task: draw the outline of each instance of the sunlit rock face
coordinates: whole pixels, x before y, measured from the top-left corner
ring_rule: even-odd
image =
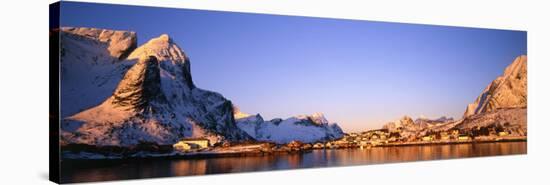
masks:
[[[403,116],[402,118],[392,122],[389,122],[383,126],[383,129],[388,129],[388,131],[392,132],[404,130],[406,129],[411,130],[415,130],[417,129],[413,127],[416,127],[415,123],[411,117],[407,116]]]
[[[523,55],[516,58],[505,70],[503,75],[498,77],[484,89],[480,96],[476,100],[474,103],[468,105],[463,117],[465,117],[486,112],[490,112],[500,108],[510,108],[527,107],[527,56]]]
[[[123,59],[127,57],[137,46],[137,37],[135,32],[127,31],[119,31],[102,29],[92,28],[81,28],[66,27],[62,28],[63,33],[64,32],[82,36],[104,43],[108,45],[107,50],[111,56],[119,59]]]
[[[505,70],[502,76],[497,77],[493,82],[486,87],[474,103],[468,105],[462,121],[458,122],[454,128],[459,129],[471,129],[483,127],[502,127],[509,131],[512,135],[523,136],[527,135],[527,56],[523,55],[516,58]]]
[[[129,69],[125,76],[119,84],[119,85],[112,95],[112,104],[117,107],[123,107],[129,110],[134,110],[137,112],[143,111],[148,108],[153,106],[153,104],[160,104],[167,103],[164,95],[161,90],[161,86],[160,71],[156,57],[152,56],[143,56],[133,67]]]
[[[66,83],[66,94],[71,95],[79,95],[84,94],[88,97],[94,97],[89,100],[85,99],[80,102],[69,102],[75,106],[69,106],[63,115],[61,139],[66,143],[77,143],[95,145],[131,146],[144,142],[150,142],[160,144],[172,144],[183,138],[192,137],[204,137],[209,139],[213,142],[228,140],[232,141],[253,139],[236,126],[233,116],[233,104],[218,93],[204,90],[195,87],[191,78],[190,67],[190,61],[183,52],[167,34],[153,39],[131,52],[126,59],[120,60],[111,54],[108,44],[96,41],[88,37],[67,32],[68,36],[60,40],[70,54],[62,56],[62,66],[75,83]],[[101,33],[110,33],[110,31],[101,31]],[[85,90],[91,90],[92,92],[80,92]]]

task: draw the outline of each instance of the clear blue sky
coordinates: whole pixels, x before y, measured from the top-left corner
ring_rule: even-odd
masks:
[[[527,53],[527,32],[501,30],[435,26],[319,18],[176,9],[73,3],[63,2],[61,25],[137,31],[139,45],[166,32],[190,56],[193,79],[198,87],[221,93],[244,111],[250,113],[259,113],[267,119],[319,112],[323,112],[330,121],[337,122],[345,131],[356,131],[381,127],[385,122],[397,119],[405,115],[416,117],[422,115],[433,118],[443,116],[461,117],[468,103],[472,102],[490,82],[502,73],[504,69],[517,56]]]

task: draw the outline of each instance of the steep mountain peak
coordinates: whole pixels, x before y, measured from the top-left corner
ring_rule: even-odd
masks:
[[[328,124],[329,123],[327,119],[325,118],[324,114],[320,112],[315,112],[317,113],[313,113],[313,114],[308,116],[313,122],[319,125],[326,124]]]
[[[160,64],[161,69],[171,76],[175,78],[181,78],[180,80],[184,81],[186,86],[190,88],[196,88],[192,80],[190,66],[190,62],[188,58],[185,54],[183,50],[175,43],[174,43],[172,38],[166,34],[162,34],[162,35],[156,38],[151,39],[146,43],[134,50],[128,57],[128,59],[133,60],[138,59],[143,56],[153,56],[157,58]]]
[[[398,120],[386,123],[383,127],[384,129],[388,129],[390,131],[395,131],[399,129],[410,128],[411,128],[417,125],[415,123],[413,120],[410,116],[405,115],[399,119]]]
[[[187,57],[184,53],[182,49],[176,44],[175,44],[170,36],[166,34],[162,34],[161,36],[152,39],[132,52],[128,58],[129,59],[139,59],[140,56],[145,55],[149,56],[149,55],[157,57],[160,62],[170,61],[176,63],[184,63],[188,62]]]
[[[171,43],[172,41],[169,35],[167,34],[163,34],[158,38],[165,42],[167,42]]]
[[[516,58],[513,63],[506,68],[502,76],[498,77],[487,86],[479,96],[474,103],[468,105],[463,117],[465,117],[480,113],[493,111],[500,108],[506,108],[527,107],[527,56],[521,55]]]
[[[525,55],[520,55],[522,56],[518,56],[514,61],[514,62],[507,67],[504,72],[504,77],[516,77],[526,75],[527,56]]]
[[[406,115],[402,117],[399,121],[400,122],[404,125],[414,124],[412,123],[414,123],[413,119],[409,116]]]

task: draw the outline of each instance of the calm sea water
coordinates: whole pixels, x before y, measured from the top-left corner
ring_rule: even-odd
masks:
[[[527,142],[505,142],[503,143],[488,143],[420,146],[386,147],[377,147],[370,149],[314,150],[308,153],[272,155],[268,156],[234,157],[199,159],[165,159],[122,161],[110,162],[76,163],[62,162],[61,182],[81,182],[114,180],[144,178],[211,174],[273,170],[307,168],[374,164],[444,159],[521,154],[527,154]]]

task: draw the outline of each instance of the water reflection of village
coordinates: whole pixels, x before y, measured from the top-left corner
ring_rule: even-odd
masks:
[[[307,153],[295,153],[283,155],[272,155],[241,157],[231,157],[189,160],[176,160],[171,162],[171,174],[180,176],[210,174],[233,172],[254,171],[262,171],[278,169],[288,169],[354,165],[375,164],[399,162],[406,162],[427,160],[448,159],[500,155],[521,154],[525,152],[527,147],[525,142],[509,142],[505,143],[478,143],[476,144],[468,143],[452,145],[417,145],[397,147],[375,147],[369,150],[354,149],[346,150],[313,150]]]
[[[527,142],[490,142],[488,143],[469,143],[446,145],[414,145],[395,147],[375,147],[368,149],[351,148],[347,149],[330,149],[312,150],[308,152],[299,152],[284,154],[250,156],[202,158],[194,159],[170,159],[128,161],[96,162],[86,165],[71,165],[63,168],[64,180],[69,181],[98,181],[122,179],[199,175],[238,172],[261,171],[302,168],[359,165],[429,160],[450,159],[473,157],[522,154],[527,153]],[[90,165],[97,166],[90,169]]]

